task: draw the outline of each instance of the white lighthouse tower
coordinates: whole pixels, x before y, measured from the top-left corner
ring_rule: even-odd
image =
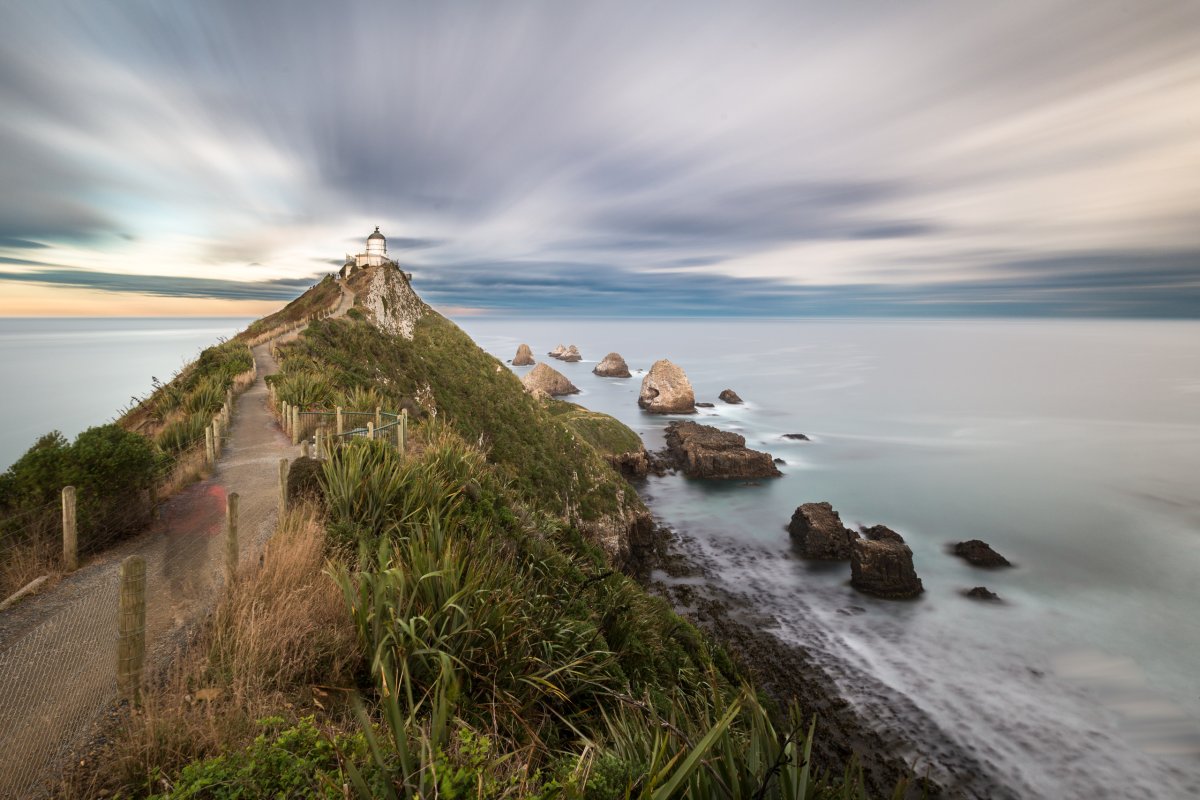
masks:
[[[386,239],[377,225],[375,229],[367,238],[366,252],[356,256],[356,267],[373,266],[378,266],[391,261],[387,257]]]

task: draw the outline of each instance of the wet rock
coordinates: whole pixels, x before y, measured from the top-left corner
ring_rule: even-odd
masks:
[[[533,358],[531,350],[528,345],[523,343],[519,346],[515,355],[511,363],[515,366],[524,366],[533,365],[535,362]]]
[[[882,524],[869,527],[860,527],[860,531],[864,537],[871,540],[888,541],[894,541],[903,544],[904,540],[900,534]]]
[[[818,560],[844,560],[850,558],[852,542],[858,538],[857,534],[844,526],[837,511],[827,502],[805,503],[795,509],[787,530],[803,558]]]
[[[593,373],[601,377],[622,378],[630,378],[631,374],[625,361],[620,354],[613,352],[605,356],[597,366],[593,369]]]
[[[696,408],[712,408],[716,406],[712,403],[706,402],[696,402],[695,405]]]
[[[851,548],[851,585],[862,592],[889,599],[904,599],[916,597],[924,591],[923,585],[914,568],[911,549],[904,543],[900,535],[881,525],[864,530],[869,534],[873,533],[880,538],[861,538],[853,540]]]
[[[694,391],[684,371],[665,358],[654,363],[642,382],[638,403],[640,407],[651,413],[668,414],[689,414],[695,412]]]
[[[782,438],[790,440],[803,441],[811,441],[807,435],[800,433],[789,433],[787,434],[783,434]]]
[[[663,457],[690,478],[731,479],[750,479],[781,476],[770,454],[746,448],[744,436],[689,421],[677,421],[669,424],[665,432],[666,449]]]
[[[557,396],[578,393],[579,389],[572,384],[566,377],[545,363],[539,363],[521,379],[523,384],[528,392],[536,395],[540,390],[551,396]]]
[[[576,345],[572,344],[557,357],[562,361],[567,362],[578,362],[582,360],[581,355]]]
[[[1001,598],[996,594],[985,587],[979,586],[968,590],[963,591],[964,596],[972,599],[991,602],[1001,602]]]
[[[742,404],[743,400],[731,389],[725,389],[718,395],[719,399],[729,404]]]
[[[975,539],[956,543],[951,548],[951,553],[965,560],[975,566],[989,568],[1010,567],[1011,563],[1004,557],[995,551],[986,543],[981,540]]]
[[[777,457],[773,459],[773,463],[774,463],[778,465],[786,465],[787,462],[784,459]]]

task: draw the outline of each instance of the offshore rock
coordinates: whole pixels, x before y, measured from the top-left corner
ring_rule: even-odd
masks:
[[[594,374],[602,377],[621,378],[630,378],[631,374],[625,361],[621,355],[615,352],[612,352],[605,356],[603,360],[592,370]]]
[[[806,503],[796,508],[787,529],[803,558],[818,560],[845,560],[851,557],[852,543],[859,535],[843,525],[838,512],[834,510],[829,502],[818,503]]]
[[[578,393],[579,389],[575,386],[563,375],[544,363],[539,363],[521,379],[523,384],[528,392],[536,395],[540,390],[551,396],[558,396]]]
[[[582,357],[576,345],[572,344],[562,353],[557,357],[564,362],[578,362],[582,360]]]
[[[640,407],[651,413],[666,414],[688,414],[695,413],[695,400],[693,388],[683,370],[665,358],[656,361],[644,378],[641,387],[638,403]]]
[[[783,433],[782,438],[790,440],[801,441],[811,441],[807,435],[800,433],[789,433],[784,435]]]
[[[992,602],[1002,602],[1000,596],[985,587],[980,586],[967,590],[963,590],[963,595],[971,599]]]
[[[669,424],[665,432],[666,458],[689,478],[732,479],[750,479],[781,476],[770,454],[745,448],[745,437],[738,434],[689,421],[677,421]]]
[[[862,592],[889,599],[906,599],[916,597],[924,591],[923,585],[914,568],[911,549],[904,543],[900,535],[883,526],[863,530],[868,536],[876,535],[881,538],[862,538],[853,540],[851,548],[851,585]]]
[[[566,347],[561,343],[552,350],[546,354],[552,357],[558,358],[566,351]]]
[[[1012,566],[1008,560],[994,550],[985,542],[976,539],[956,543],[951,549],[952,554],[962,558],[974,566],[989,568],[1007,567]]]
[[[724,389],[718,396],[719,399],[729,404],[742,404],[743,400],[731,389]]]
[[[524,343],[519,346],[515,355],[511,363],[515,366],[526,366],[535,364],[530,347]]]

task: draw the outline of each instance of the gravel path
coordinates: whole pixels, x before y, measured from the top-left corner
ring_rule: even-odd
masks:
[[[64,763],[116,698],[116,637],[119,563],[135,553],[147,559],[147,670],[162,666],[211,607],[222,583],[223,541],[226,498],[231,491],[240,494],[239,527],[242,563],[257,560],[277,518],[279,459],[297,454],[267,409],[267,392],[262,377],[278,370],[267,343],[254,349],[259,379],[236,400],[231,428],[213,477],[190,486],[161,505],[159,517],[147,532],[108,550],[51,588],[0,613],[0,798],[37,796],[40,788],[57,777]],[[354,298],[344,294],[338,309],[342,314]]]

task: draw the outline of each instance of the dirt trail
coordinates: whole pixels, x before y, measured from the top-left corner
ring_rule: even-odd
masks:
[[[242,564],[256,561],[277,519],[279,459],[297,454],[267,409],[267,391],[262,377],[278,370],[267,343],[253,348],[259,379],[236,400],[231,428],[213,476],[178,493],[160,506],[158,519],[147,532],[107,551],[51,588],[0,614],[0,798],[37,796],[39,787],[56,778],[59,769],[116,698],[115,682],[118,575],[120,561],[131,554],[144,556],[147,566],[147,670],[164,665],[212,604],[222,583],[224,518],[227,493],[236,492],[240,495],[239,533]]]

